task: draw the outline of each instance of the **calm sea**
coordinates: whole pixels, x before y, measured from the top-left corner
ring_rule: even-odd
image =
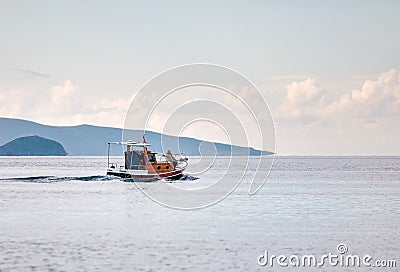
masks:
[[[400,264],[400,157],[277,157],[267,182],[256,195],[248,196],[248,182],[244,181],[234,192],[221,202],[208,208],[191,211],[183,211],[167,208],[152,201],[139,190],[136,184],[104,176],[107,157],[0,157],[0,271],[398,271]],[[263,254],[292,256],[338,254],[337,248],[340,244],[348,249],[346,254],[370,255],[375,260],[397,260],[397,268],[376,268],[370,267],[350,268],[325,264],[322,268],[272,265],[260,266],[258,262],[259,256]],[[175,182],[206,186],[223,173],[227,158],[220,158],[202,178],[196,180],[188,179]],[[158,186],[168,186],[162,181],[148,185],[150,191]],[[260,169],[267,174],[269,169]]]

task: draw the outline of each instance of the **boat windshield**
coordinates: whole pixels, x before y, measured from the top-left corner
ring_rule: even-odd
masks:
[[[133,150],[131,151],[125,151],[125,167],[126,169],[141,170],[145,169],[144,155],[144,151],[142,150]]]

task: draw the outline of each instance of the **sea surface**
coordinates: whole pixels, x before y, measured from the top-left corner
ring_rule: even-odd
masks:
[[[245,176],[237,188],[223,200],[207,208],[185,211],[168,208],[155,202],[146,196],[138,185],[129,181],[105,176],[107,157],[0,157],[0,271],[400,271],[400,157],[297,157],[276,157],[271,172],[267,169],[260,169],[266,177],[269,173],[266,184],[254,195],[248,195],[249,177]],[[324,263],[323,267],[293,266],[283,267],[276,263],[263,266],[258,263],[266,251],[271,255],[299,256],[310,255],[320,256],[331,253],[343,256],[347,254],[370,255],[375,260],[396,260],[397,267],[346,267]],[[208,186],[224,174],[229,158],[224,157],[219,159],[197,180],[195,173],[171,184],[188,186]],[[145,185],[145,190],[151,191],[170,184],[165,180]],[[198,158],[188,158],[199,166],[203,162]],[[342,254],[338,254],[338,245],[348,250]],[[243,159],[234,160],[237,165],[247,162]],[[235,179],[241,173],[233,172],[231,178]],[[256,164],[256,158],[250,158],[250,164]]]

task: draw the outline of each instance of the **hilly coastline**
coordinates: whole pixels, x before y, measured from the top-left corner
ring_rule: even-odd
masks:
[[[107,142],[121,141],[122,135],[122,129],[118,128],[95,126],[91,125],[65,126],[54,126],[44,125],[34,122],[25,120],[8,118],[0,118],[0,145],[3,145],[15,139],[15,138],[35,135],[58,142],[63,146],[68,155],[85,156],[102,156],[107,155]],[[156,132],[146,131],[146,138],[148,143],[151,143],[151,149],[159,153],[163,152],[163,145],[177,154],[179,150],[185,154],[194,156],[203,155],[211,155],[215,154],[225,156],[231,155],[231,151],[234,155],[268,155],[273,153],[268,151],[262,151],[249,147],[233,146],[221,143],[213,143],[192,138],[184,137],[179,137],[161,134]],[[123,132],[129,135],[129,139],[140,141],[142,138],[143,130],[131,130]],[[114,155],[120,155],[120,151]]]

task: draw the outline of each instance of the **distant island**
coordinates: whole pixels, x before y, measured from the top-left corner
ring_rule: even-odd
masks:
[[[34,135],[36,136],[31,136],[21,137],[13,140],[1,146],[0,147],[0,156],[63,156],[67,155],[67,154],[63,146],[59,143],[55,141],[41,137]]]

